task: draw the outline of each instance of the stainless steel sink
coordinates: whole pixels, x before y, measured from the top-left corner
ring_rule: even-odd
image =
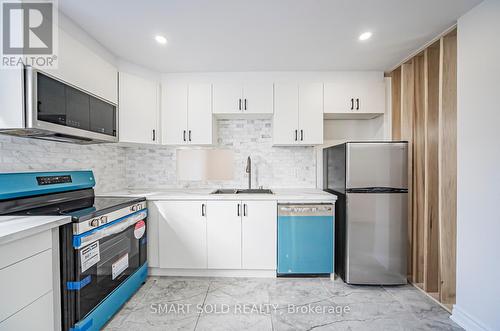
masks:
[[[269,189],[218,189],[214,191],[210,194],[275,194]]]

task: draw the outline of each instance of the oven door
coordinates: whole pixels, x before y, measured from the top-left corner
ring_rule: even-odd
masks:
[[[147,210],[142,210],[109,224],[83,234],[72,236],[72,253],[69,257],[72,261],[72,270],[67,272],[63,271],[63,279],[65,283],[63,290],[63,310],[65,315],[63,319],[63,329],[66,330],[82,319],[97,306],[114,290],[147,261],[146,234],[146,225]],[[73,277],[67,277],[73,270]]]

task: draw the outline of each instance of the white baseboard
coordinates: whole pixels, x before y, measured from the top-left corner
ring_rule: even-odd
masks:
[[[468,331],[484,331],[488,330],[487,328],[478,321],[476,320],[470,315],[463,310],[458,306],[454,304],[453,311],[453,312],[450,318],[456,323],[463,328]]]
[[[149,276],[168,276],[191,277],[244,277],[267,278],[276,278],[276,270],[239,270],[241,269],[233,270],[205,269],[176,269],[154,268],[149,268]]]

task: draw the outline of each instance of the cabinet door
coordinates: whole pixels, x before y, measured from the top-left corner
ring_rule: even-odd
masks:
[[[147,226],[147,251],[148,267],[160,267],[159,256],[159,228],[160,212],[158,202],[152,201],[148,201],[147,204],[148,211]]]
[[[159,259],[161,268],[182,268],[195,269],[199,268],[203,269],[207,267],[207,248],[206,244],[207,232],[207,222],[204,213],[204,201],[160,201],[155,203],[158,209],[159,217]]]
[[[385,84],[384,80],[379,82],[369,82],[362,84],[359,88],[359,100],[356,100],[355,108],[358,109],[355,111],[361,113],[378,114],[383,114],[385,111]]]
[[[241,269],[241,221],[242,207],[240,201],[209,201],[207,208],[207,242],[208,268],[219,269]]]
[[[191,144],[212,144],[213,133],[212,104],[212,84],[189,84],[188,91],[188,142]]]
[[[323,143],[323,83],[305,83],[299,85],[299,143],[305,145],[315,145]]]
[[[277,206],[275,201],[243,201],[242,234],[242,265],[243,269],[247,269],[276,270],[277,241]]]
[[[243,90],[243,104],[242,108],[244,113],[251,114],[267,114],[271,115],[273,112],[273,83],[256,81],[254,82],[249,82],[245,83]]]
[[[294,83],[276,83],[275,86],[273,126],[273,145],[293,145],[298,143],[298,113],[299,109],[298,90],[298,84]]]
[[[121,72],[119,76],[119,140],[122,142],[143,143],[154,144],[158,143],[158,85],[156,82],[147,80],[131,74]]]
[[[220,83],[214,84],[214,105],[213,114],[237,114],[242,112],[243,106],[242,86],[237,82],[233,83]]]
[[[187,144],[188,116],[188,87],[186,83],[172,82],[164,82],[162,86],[162,144],[173,145]]]
[[[349,113],[355,111],[356,103],[355,105],[356,93],[356,89],[350,81],[346,80],[342,80],[338,79],[340,80],[331,81],[324,84],[324,113],[329,114],[345,113]]]

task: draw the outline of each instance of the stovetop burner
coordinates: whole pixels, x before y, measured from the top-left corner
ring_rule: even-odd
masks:
[[[32,216],[51,215],[66,215],[71,216],[74,222],[81,222],[134,204],[146,200],[142,198],[110,197],[99,197],[94,195],[93,189],[81,190],[38,196],[2,201],[0,201],[0,215],[10,214],[11,215],[28,215]]]

